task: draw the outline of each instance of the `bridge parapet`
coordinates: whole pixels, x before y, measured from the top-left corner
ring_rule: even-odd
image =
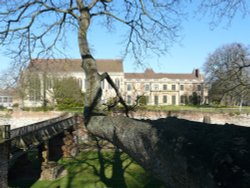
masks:
[[[0,126],[0,183],[0,187],[3,188],[8,187],[8,179],[7,175],[8,173],[8,168],[13,164],[16,159],[30,149],[34,148],[43,143],[48,144],[48,141],[67,130],[72,130],[76,127],[81,123],[79,117],[71,114],[72,115],[66,115],[55,118],[45,121],[40,122],[16,129],[10,130],[10,125]]]
[[[38,145],[43,142],[48,140],[57,135],[68,129],[72,128],[73,126],[77,124],[77,120],[75,116],[67,116],[69,117],[64,118],[66,117],[55,118],[50,120],[37,123],[24,127],[16,129],[11,130],[11,134],[10,141],[11,139],[12,150],[14,149],[28,150],[28,149]]]
[[[71,116],[73,115],[66,114],[62,115],[62,116],[47,120],[39,122],[25,126],[19,128],[13,129],[11,131],[11,136],[10,134],[11,139],[13,139],[21,135],[23,135],[37,130],[52,124],[55,123],[56,123],[69,117],[73,117]]]

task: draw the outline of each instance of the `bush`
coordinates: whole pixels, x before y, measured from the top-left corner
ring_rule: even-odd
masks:
[[[84,98],[82,95],[82,100],[77,100],[73,98],[59,98],[57,99],[57,103],[56,107],[60,110],[66,109],[79,107],[83,107],[84,103],[83,102],[83,98]]]
[[[19,104],[18,103],[14,103],[13,106],[15,108],[19,107]]]
[[[140,97],[138,102],[140,106],[143,105],[141,106],[147,105],[147,100],[146,96],[140,96]]]
[[[83,107],[84,103],[84,94],[82,93],[78,83],[75,79],[70,77],[71,78],[64,78],[60,80],[56,80],[55,82],[54,89],[53,87],[55,98],[57,103],[56,107],[60,110],[78,107]]]
[[[4,110],[6,108],[4,106],[0,105],[0,110]]]

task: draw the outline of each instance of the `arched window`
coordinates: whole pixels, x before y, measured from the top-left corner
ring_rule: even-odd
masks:
[[[80,78],[78,78],[78,84],[80,88],[81,90],[82,88],[82,79]]]
[[[53,82],[52,84],[53,81],[51,80],[53,79],[48,77],[46,80],[46,85],[48,90],[49,89],[53,88]]]
[[[31,75],[30,79],[29,80],[29,100],[32,101],[40,101],[41,97],[41,84],[40,79],[38,75]]]

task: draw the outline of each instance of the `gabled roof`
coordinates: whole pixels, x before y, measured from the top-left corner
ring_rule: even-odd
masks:
[[[192,79],[198,80],[202,80],[203,78],[204,77],[200,74],[198,69],[194,70],[192,73],[188,74],[181,74],[163,73],[156,73],[151,69],[147,69],[143,72],[145,73],[125,73],[125,78],[128,79],[161,79],[165,78],[170,79],[177,79],[186,80],[184,79],[190,80],[194,80]]]
[[[29,65],[27,69],[31,71],[44,72],[83,72],[82,63],[81,59],[33,59]],[[97,66],[97,68],[99,72],[123,72],[123,67],[122,60],[118,59],[98,59],[96,60]]]

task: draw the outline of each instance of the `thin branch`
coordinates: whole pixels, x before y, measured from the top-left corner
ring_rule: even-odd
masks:
[[[119,102],[123,105],[125,109],[125,113],[127,117],[129,117],[128,113],[130,109],[129,108],[123,98],[115,84],[112,79],[107,72],[106,72],[102,74],[101,77],[102,82],[105,78],[112,87],[115,91],[118,98],[119,98]]]

